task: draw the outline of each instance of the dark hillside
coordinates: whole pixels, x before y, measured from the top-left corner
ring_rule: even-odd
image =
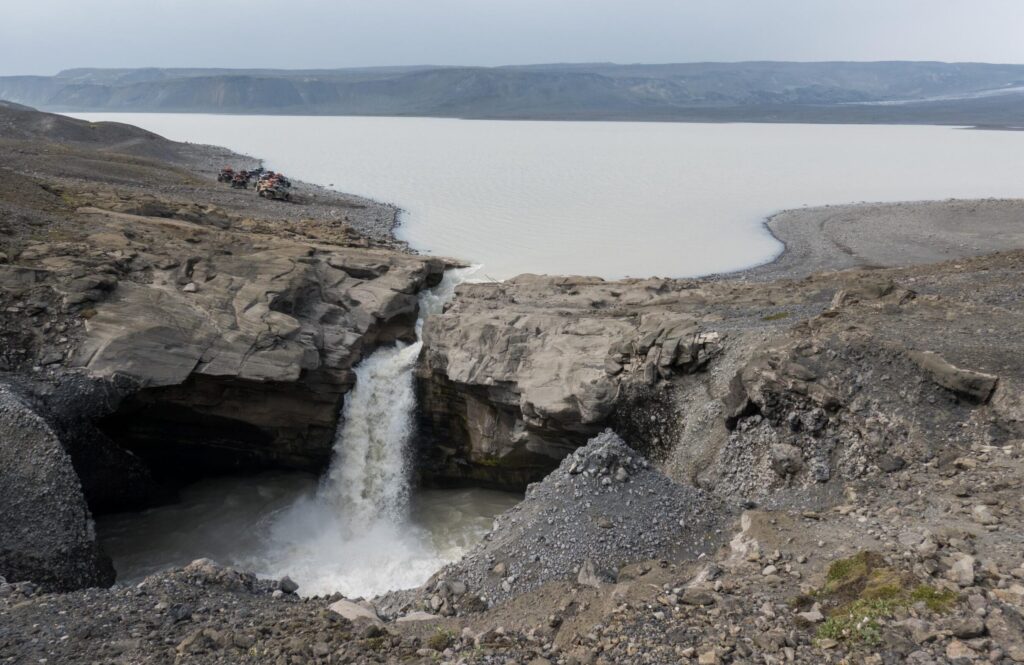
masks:
[[[73,69],[51,77],[26,76],[0,77],[0,98],[55,111],[184,112],[357,115],[403,115],[482,118],[792,122],[910,123],[1018,126],[1024,124],[1024,66],[972,63],[908,62],[745,62],[647,65],[587,64],[554,64],[489,68],[421,66],[325,70],[213,69]]]

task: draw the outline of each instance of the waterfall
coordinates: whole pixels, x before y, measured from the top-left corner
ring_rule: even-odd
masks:
[[[355,387],[346,398],[335,437],[333,461],[319,489],[319,498],[344,514],[351,523],[361,526],[380,519],[396,522],[405,519],[408,507],[410,470],[408,456],[408,445],[412,431],[416,403],[415,399],[413,371],[422,346],[421,334],[424,317],[440,312],[457,287],[475,268],[447,270],[440,284],[419,296],[419,315],[415,328],[417,341],[412,344],[379,349],[357,366]]]
[[[424,317],[440,312],[455,290],[476,268],[448,270],[438,286],[420,295],[420,315],[416,325],[416,342],[378,349],[355,368],[356,384],[345,400],[335,437],[332,461],[315,494],[301,499],[292,506],[274,516],[269,528],[268,552],[253,566],[271,575],[290,574],[300,585],[300,591],[307,594],[341,592],[347,595],[371,595],[393,589],[417,586],[444,563],[425,532],[408,521],[410,482],[409,446],[415,413],[414,368],[422,346],[421,335]]]
[[[319,490],[319,497],[346,515],[347,519],[354,524],[365,524],[377,519],[399,520],[404,518],[409,495],[407,448],[411,432],[415,400],[413,381],[413,369],[421,347],[421,341],[407,346],[380,349],[356,367],[356,386],[346,398],[334,444],[334,458]]]

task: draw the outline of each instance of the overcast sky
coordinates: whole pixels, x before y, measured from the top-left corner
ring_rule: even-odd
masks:
[[[0,74],[50,74],[69,67],[131,67],[148,66],[308,68],[408,64],[489,65],[552,62],[665,62],[754,60],[879,60],[898,59],[1024,63],[1024,0],[136,0],[0,0]]]

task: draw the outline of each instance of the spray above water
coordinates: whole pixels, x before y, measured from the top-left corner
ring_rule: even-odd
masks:
[[[422,345],[417,343],[378,349],[356,368],[357,381],[342,410],[330,469],[318,483],[303,473],[277,473],[245,478],[211,478],[183,490],[180,502],[137,513],[104,516],[99,522],[104,547],[113,557],[120,582],[131,585],[152,573],[206,557],[269,577],[292,576],[305,596],[341,592],[350,597],[375,595],[389,590],[419,586],[444,564],[457,559],[491,528],[493,517],[518,501],[515,495],[485,490],[411,490],[408,446],[415,412],[413,370]],[[417,341],[424,316],[439,312],[471,270],[449,271],[439,286],[421,295]]]
[[[419,585],[456,553],[439,551],[426,530],[411,523],[409,516],[410,478],[409,447],[416,404],[413,371],[422,346],[420,338],[424,316],[439,312],[453,294],[456,286],[476,270],[472,268],[447,271],[441,283],[420,297],[420,317],[416,325],[416,343],[378,349],[356,367],[356,385],[346,397],[336,437],[332,462],[315,495],[305,497],[274,517],[270,530],[270,547],[264,560],[251,562],[255,568],[277,576],[288,574],[299,583],[303,594],[323,594],[338,591],[351,596],[369,596],[389,590]]]

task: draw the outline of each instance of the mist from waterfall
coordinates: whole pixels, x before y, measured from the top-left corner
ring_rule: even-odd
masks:
[[[409,520],[410,475],[409,447],[416,405],[413,372],[422,344],[420,337],[424,317],[438,312],[454,293],[455,287],[475,270],[470,268],[447,271],[440,285],[420,296],[420,316],[416,326],[417,342],[378,349],[355,368],[356,385],[346,397],[335,439],[332,461],[315,494],[303,498],[273,518],[267,552],[251,564],[270,575],[291,575],[305,595],[341,592],[349,596],[368,595],[419,585],[440,567],[462,552],[438,550],[426,531]]]
[[[409,448],[416,405],[413,372],[422,344],[418,342],[424,317],[439,312],[471,270],[448,271],[440,285],[421,295],[415,343],[379,348],[355,368],[357,380],[341,411],[330,468],[319,480],[304,472],[269,472],[255,476],[209,478],[183,489],[177,502],[138,512],[101,516],[97,523],[104,549],[112,556],[120,584],[134,584],[154,572],[184,565],[197,558],[205,557],[275,579],[287,575],[300,584],[301,595],[324,595],[340,592],[350,597],[369,597],[389,590],[419,586],[443,565],[458,558],[490,531],[494,516],[513,506],[521,496],[485,489],[427,490],[412,487]]]

